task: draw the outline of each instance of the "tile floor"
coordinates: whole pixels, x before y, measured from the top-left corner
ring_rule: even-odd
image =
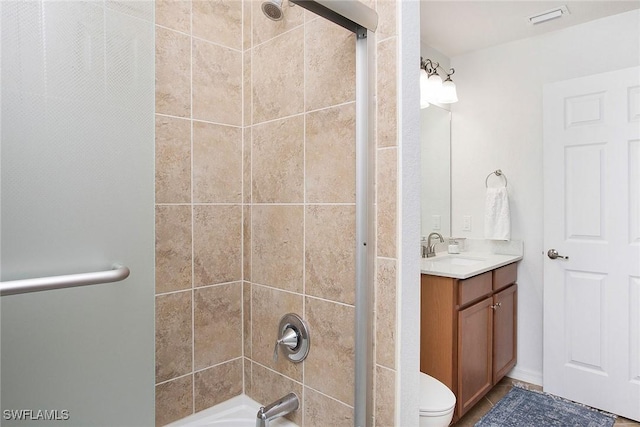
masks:
[[[505,396],[512,387],[514,383],[519,383],[527,385],[531,390],[542,390],[542,387],[505,377],[479,402],[466,414],[456,423],[451,427],[471,427],[485,415],[501,398]],[[613,427],[640,427],[640,423],[620,417],[618,417]]]

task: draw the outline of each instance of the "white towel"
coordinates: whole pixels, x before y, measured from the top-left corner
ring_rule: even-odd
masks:
[[[510,213],[508,195],[506,186],[498,188],[487,188],[485,207],[485,220],[484,224],[485,238],[491,240],[510,240]]]

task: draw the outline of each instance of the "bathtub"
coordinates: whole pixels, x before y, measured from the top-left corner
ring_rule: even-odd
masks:
[[[199,412],[170,424],[166,427],[204,427],[208,426],[217,427],[255,427],[256,423],[256,415],[258,410],[261,405],[245,395],[240,395],[219,404],[215,406]],[[281,417],[273,420],[269,424],[270,427],[298,427],[295,423]]]

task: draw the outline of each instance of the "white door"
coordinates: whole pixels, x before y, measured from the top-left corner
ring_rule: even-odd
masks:
[[[546,392],[640,421],[640,67],[627,69],[545,85],[544,90],[544,314],[544,362],[543,385]],[[560,256],[554,259],[546,252],[554,248]]]

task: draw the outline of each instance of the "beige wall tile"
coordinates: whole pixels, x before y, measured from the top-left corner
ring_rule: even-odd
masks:
[[[242,295],[243,299],[243,334],[244,356],[250,358],[252,353],[251,352],[252,335],[251,332],[252,321],[251,310],[251,304],[252,284],[248,282],[243,282],[243,291]]]
[[[302,292],[303,268],[303,206],[255,205],[252,209],[252,265],[251,272],[252,282],[270,286],[295,292]]]
[[[317,19],[306,24],[305,39],[305,59],[306,79],[305,83],[306,111],[312,110],[355,100],[355,34],[325,19]]]
[[[157,206],[155,221],[156,225],[155,260],[156,293],[163,293],[192,287],[191,218],[191,206]]]
[[[279,323],[282,316],[287,313],[296,313],[302,316],[303,304],[302,296],[258,285],[252,284],[252,314],[251,318],[252,324],[252,357],[254,361],[281,373],[297,381],[302,381],[302,364],[295,364],[290,362],[280,350],[277,362],[273,362],[273,352]]]
[[[189,120],[180,119],[156,115],[155,136],[155,185],[156,203],[190,203],[191,197],[191,125]]]
[[[248,126],[253,123],[253,119],[252,115],[253,111],[252,104],[252,79],[251,56],[251,51],[245,51],[243,54],[243,125]]]
[[[243,208],[243,279],[251,281],[251,249],[252,245],[251,232],[251,213],[252,209],[250,205],[244,205]]]
[[[248,396],[253,396],[251,384],[252,385],[251,377],[252,375],[252,363],[249,358],[245,357],[243,360],[244,366],[244,393]]]
[[[242,126],[242,53],[228,48],[219,46],[205,41],[193,39],[193,119],[202,120],[231,125]]]
[[[241,394],[243,389],[243,359],[239,358],[229,362],[201,371],[195,373],[194,378],[195,412],[203,410]]]
[[[191,58],[190,37],[164,28],[156,27],[156,53],[155,57],[156,71],[156,82],[155,86],[156,92],[156,113],[182,117],[190,117],[191,93]]]
[[[213,1],[203,0],[197,0],[193,2],[193,36],[197,37],[235,49],[242,49],[242,2],[239,0],[217,0]]]
[[[395,370],[395,346],[396,342],[395,338],[396,320],[396,261],[392,259],[377,258],[376,294],[376,360],[377,365],[378,364]]]
[[[198,370],[242,356],[242,282],[221,285],[208,287],[194,290],[194,370]]]
[[[242,0],[243,14],[243,50],[251,49],[252,43],[252,0]]]
[[[376,31],[376,36],[377,40],[383,40],[389,37],[396,35],[396,16],[397,0],[377,0],[376,5],[379,18],[378,27]]]
[[[306,259],[305,268],[305,290],[306,294],[349,304],[355,304],[355,206],[337,206],[306,206],[305,233],[305,255]]]
[[[252,197],[254,203],[288,203],[303,202],[304,194],[304,118],[302,115],[254,126],[252,130]]]
[[[295,393],[302,400],[302,385],[284,376],[274,372],[254,363],[252,366],[252,392],[251,397],[262,405],[267,405],[291,392]],[[299,409],[285,417],[298,425],[302,425],[303,402],[301,400]]]
[[[192,318],[191,301],[192,295],[191,291],[156,296],[156,384],[192,372]]]
[[[265,16],[261,9],[262,1],[254,0],[250,2],[252,6],[252,24],[253,46],[260,44],[302,24],[304,17],[304,8],[295,6],[284,8],[284,18],[280,21],[273,21]]]
[[[206,206],[194,206],[194,286],[202,286],[241,280],[242,246],[242,206],[223,206],[210,205]]]
[[[306,197],[308,203],[355,203],[355,103],[353,103],[306,114],[306,140],[305,144],[306,166]]]
[[[251,151],[252,137],[252,128],[248,127],[243,129],[243,175],[243,203],[251,203],[252,194],[251,193],[251,185],[252,187],[251,178],[251,159],[252,155]]]
[[[377,66],[377,138],[379,147],[397,146],[397,102],[396,55],[396,37],[378,43],[377,48],[378,55]]]
[[[162,426],[192,414],[193,410],[193,377],[191,375],[171,381],[156,386],[155,390],[156,426]]]
[[[397,149],[393,148],[391,149],[378,150],[377,157],[377,229],[377,252],[378,256],[396,258],[397,218]]]
[[[242,128],[226,126],[194,121],[193,126],[193,161],[194,203],[242,203],[242,168],[243,164],[242,153]]]
[[[307,297],[305,305],[305,316],[313,335],[313,348],[305,362],[305,384],[312,388],[352,406],[354,397],[354,380],[353,375],[355,363],[354,356],[355,337],[354,332],[354,307],[344,305]]]
[[[191,33],[191,0],[155,0],[155,14],[156,24],[189,34]]]
[[[374,414],[376,427],[391,427],[395,425],[395,371],[376,366],[376,376],[375,405]]]
[[[253,123],[260,123],[265,121],[289,116],[303,112],[304,104],[304,28],[300,27],[284,35],[271,40],[254,48],[252,59]]]
[[[337,427],[349,427],[353,426],[353,408],[348,406],[333,399],[327,397],[305,386],[304,407],[304,423],[305,427],[324,427],[328,426]]]

